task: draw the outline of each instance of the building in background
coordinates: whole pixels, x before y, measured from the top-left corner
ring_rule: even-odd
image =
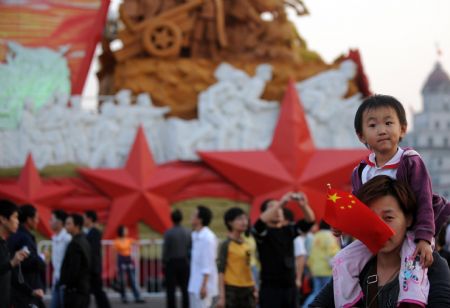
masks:
[[[444,70],[439,62],[437,62],[434,69],[428,78],[422,90],[423,102],[423,111],[414,115],[413,130],[406,136],[405,145],[412,146],[421,154],[429,170],[432,179],[434,192],[449,198],[450,196],[450,79],[448,75]]]

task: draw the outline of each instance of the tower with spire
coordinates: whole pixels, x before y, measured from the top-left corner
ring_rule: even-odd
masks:
[[[426,81],[422,90],[423,104],[423,111],[414,115],[413,130],[406,136],[404,145],[413,146],[422,156],[426,164],[431,176],[433,185],[433,190],[437,193],[449,198],[450,196],[450,78],[443,68],[439,60]]]

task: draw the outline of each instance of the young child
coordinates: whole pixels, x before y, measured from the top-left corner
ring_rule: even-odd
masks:
[[[242,209],[235,207],[226,211],[224,215],[224,222],[229,232],[227,238],[220,246],[218,260],[219,282],[219,299],[217,305],[219,308],[230,307],[237,308],[242,307],[251,308],[256,306],[255,298],[257,293],[250,266],[251,250],[250,246],[244,241],[243,234],[248,228],[248,217]]]
[[[417,216],[413,228],[416,246],[415,250],[409,256],[402,256],[402,260],[415,260],[416,256],[420,256],[420,264],[427,269],[433,262],[432,251],[433,237],[447,220],[450,214],[450,204],[443,198],[433,194],[430,176],[422,159],[418,153],[410,148],[402,148],[398,145],[406,133],[407,123],[405,111],[401,103],[392,96],[384,95],[374,95],[364,100],[356,112],[354,123],[355,129],[359,139],[371,152],[368,157],[359,164],[353,171],[352,178],[353,193],[356,193],[363,184],[378,175],[386,175],[408,184],[414,192],[418,206]],[[342,260],[342,254],[357,253],[368,261],[372,256],[369,250],[358,240],[339,253],[336,259]],[[344,302],[350,303],[361,294],[358,282],[350,277],[346,277],[355,283],[355,287],[352,293],[345,296]],[[417,301],[414,294],[402,294],[408,291],[401,289],[399,298],[407,297]],[[349,264],[356,278],[361,269]],[[428,284],[425,268],[422,274]],[[403,279],[401,272],[399,279]]]

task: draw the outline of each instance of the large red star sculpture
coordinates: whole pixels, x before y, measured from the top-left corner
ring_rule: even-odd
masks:
[[[50,226],[51,211],[56,205],[61,200],[71,192],[75,187],[68,185],[46,184],[43,183],[36,168],[31,154],[29,154],[20,174],[18,181],[14,184],[8,184],[0,186],[0,197],[9,199],[20,205],[30,204],[36,207],[40,217],[38,227],[38,231],[44,235],[49,236],[52,234]]]
[[[82,176],[110,198],[112,202],[104,234],[105,239],[115,237],[117,227],[121,224],[131,226],[142,220],[156,231],[163,232],[171,226],[169,197],[183,187],[197,175],[198,171],[189,167],[155,166],[143,129],[139,127],[134,143],[124,169],[103,169],[95,170],[83,169],[79,170]]]
[[[362,157],[367,155],[367,150],[356,150],[316,149],[308,128],[304,112],[295,88],[294,81],[290,81],[282,103],[279,117],[271,145],[267,150],[261,151],[207,152],[199,152],[204,161],[239,187],[253,197],[251,212],[251,217],[254,222],[260,214],[260,204],[267,198],[279,198],[288,191],[303,191],[307,196],[313,209],[319,219],[323,215],[326,197],[326,184],[331,183],[336,188],[348,186],[352,170]],[[297,208],[292,208],[298,216],[299,212]],[[339,119],[336,119],[336,125],[339,125]]]

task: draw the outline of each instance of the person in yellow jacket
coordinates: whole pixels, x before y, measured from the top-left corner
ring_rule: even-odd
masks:
[[[313,279],[313,291],[304,302],[304,307],[308,307],[309,305],[315,298],[323,287],[328,283],[332,276],[331,260],[340,249],[337,239],[330,230],[329,226],[323,221],[320,224],[320,229],[314,236],[310,255],[309,255],[307,263]]]
[[[217,305],[218,308],[255,308],[257,292],[251,269],[251,248],[243,237],[243,233],[248,229],[248,218],[245,212],[241,208],[234,207],[226,211],[224,215],[224,222],[229,231],[227,239],[220,244],[218,259],[219,285],[219,297]]]

